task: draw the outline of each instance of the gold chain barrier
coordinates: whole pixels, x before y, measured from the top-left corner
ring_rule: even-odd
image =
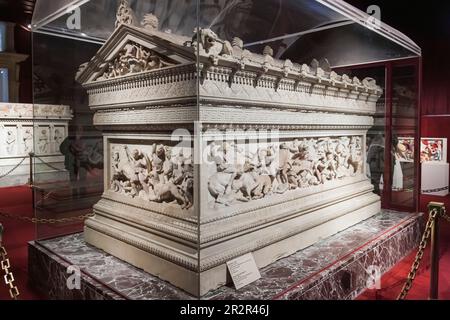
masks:
[[[61,223],[80,222],[93,217],[96,215],[92,213],[90,213],[78,216],[66,218],[61,218],[57,219],[51,218],[43,218],[29,217],[13,215],[1,212],[0,213],[0,217],[2,217],[17,220],[35,224],[56,224]]]
[[[439,247],[438,243],[439,225],[439,218],[443,218],[450,223],[450,218],[446,213],[445,204],[432,202],[428,206],[429,214],[429,218],[426,224],[425,230],[422,237],[417,254],[409,272],[407,279],[397,300],[405,300],[410,291],[423,258],[429,239],[432,238],[431,259],[431,269],[430,292],[430,299],[438,299],[438,285],[439,263]]]
[[[20,293],[17,287],[14,283],[15,281],[14,275],[13,274],[11,270],[10,272],[11,266],[10,261],[6,250],[2,243],[3,231],[3,227],[1,223],[0,226],[0,262],[1,270],[3,271],[5,284],[8,286],[11,299],[17,300],[17,299],[20,294]]]
[[[4,229],[2,224],[0,222],[0,263],[1,269],[4,273],[4,280],[6,284],[9,288],[9,292],[11,299],[17,300],[20,293],[17,287],[14,283],[15,279],[13,274],[10,270],[11,266],[6,249],[2,243],[3,233]],[[13,215],[1,212],[0,213],[0,217],[8,218],[31,223],[36,224],[48,224],[65,223],[83,221],[87,219],[95,216],[95,214],[91,213],[74,217],[57,219],[33,218]]]

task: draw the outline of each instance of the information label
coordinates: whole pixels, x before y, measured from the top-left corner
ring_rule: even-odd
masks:
[[[227,265],[233,281],[237,291],[238,290],[256,281],[261,278],[261,276],[255,261],[253,254],[249,253],[249,254],[243,256],[235,259],[231,261],[227,262]]]

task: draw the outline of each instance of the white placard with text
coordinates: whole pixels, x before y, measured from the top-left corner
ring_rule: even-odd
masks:
[[[238,290],[256,281],[261,278],[260,273],[255,261],[253,254],[249,253],[249,254],[242,256],[231,261],[227,262],[228,269],[230,273],[234,283],[236,290]]]

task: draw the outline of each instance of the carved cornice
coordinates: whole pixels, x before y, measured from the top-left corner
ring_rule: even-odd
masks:
[[[138,73],[133,73],[116,78],[99,80],[82,85],[88,90],[88,94],[95,94],[109,92],[114,92],[122,90],[155,86],[163,84],[174,83],[185,81],[195,80],[197,71],[194,63],[189,64],[179,65],[162,68],[146,72]]]
[[[314,129],[323,130],[348,129],[352,130],[363,129],[368,130],[373,124],[373,118],[365,115],[357,115],[311,112],[289,111],[281,108],[277,110],[262,108],[238,108],[229,106],[215,105],[208,104],[198,107],[194,105],[188,106],[184,105],[166,106],[152,106],[137,108],[127,108],[103,110],[97,112],[94,117],[94,124],[105,130],[115,130],[119,128],[123,130],[140,131],[170,130],[181,127],[192,127],[195,122],[200,121],[205,130],[213,129],[224,130],[232,129],[257,130],[271,129],[284,130],[310,130]]]
[[[381,89],[372,78],[361,79],[335,74],[325,59],[321,62],[314,60],[310,65],[300,64],[274,59],[268,47],[262,55],[250,52],[241,48],[241,41],[233,40],[233,45],[226,41],[220,39],[210,30],[199,30],[199,44],[196,34],[190,42],[175,34],[168,34],[158,31],[151,22],[152,27],[146,29],[122,24],[90,63],[84,66],[78,77],[90,95],[91,107],[96,108],[100,106],[122,106],[128,103],[166,104],[175,99],[186,99],[198,96],[201,102],[220,102],[246,106],[258,105],[266,107],[282,106],[309,110],[363,114],[374,114],[376,102],[382,94]],[[165,60],[178,65],[169,67],[165,64],[157,63],[156,70],[148,71],[145,51],[150,55],[153,51],[159,62]],[[95,81],[107,69],[114,73],[112,78]],[[113,62],[119,59],[125,66],[126,72],[119,71],[124,67],[115,66]],[[130,68],[137,68],[134,73],[128,72]],[[128,57],[137,63],[130,65]],[[197,58],[191,55],[197,53],[197,48],[199,54]],[[201,90],[197,94],[197,83]]]

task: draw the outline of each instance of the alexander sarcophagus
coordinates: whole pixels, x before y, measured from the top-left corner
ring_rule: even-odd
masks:
[[[96,111],[94,122],[104,133],[105,153],[105,189],[102,199],[94,208],[96,216],[86,222],[85,237],[89,243],[150,272],[199,297],[228,282],[226,261],[252,252],[259,267],[263,267],[380,212],[380,200],[365,174],[365,135],[372,125],[376,104],[383,91],[370,79],[361,80],[334,73],[325,60],[308,65],[274,59],[270,46],[260,54],[247,51],[239,37],[225,42],[209,29],[199,29],[189,38],[158,30],[158,19],[152,15],[147,15],[141,28],[133,25],[133,19],[123,19],[113,34],[92,60],[81,68],[77,78],[89,92],[91,108]]]

